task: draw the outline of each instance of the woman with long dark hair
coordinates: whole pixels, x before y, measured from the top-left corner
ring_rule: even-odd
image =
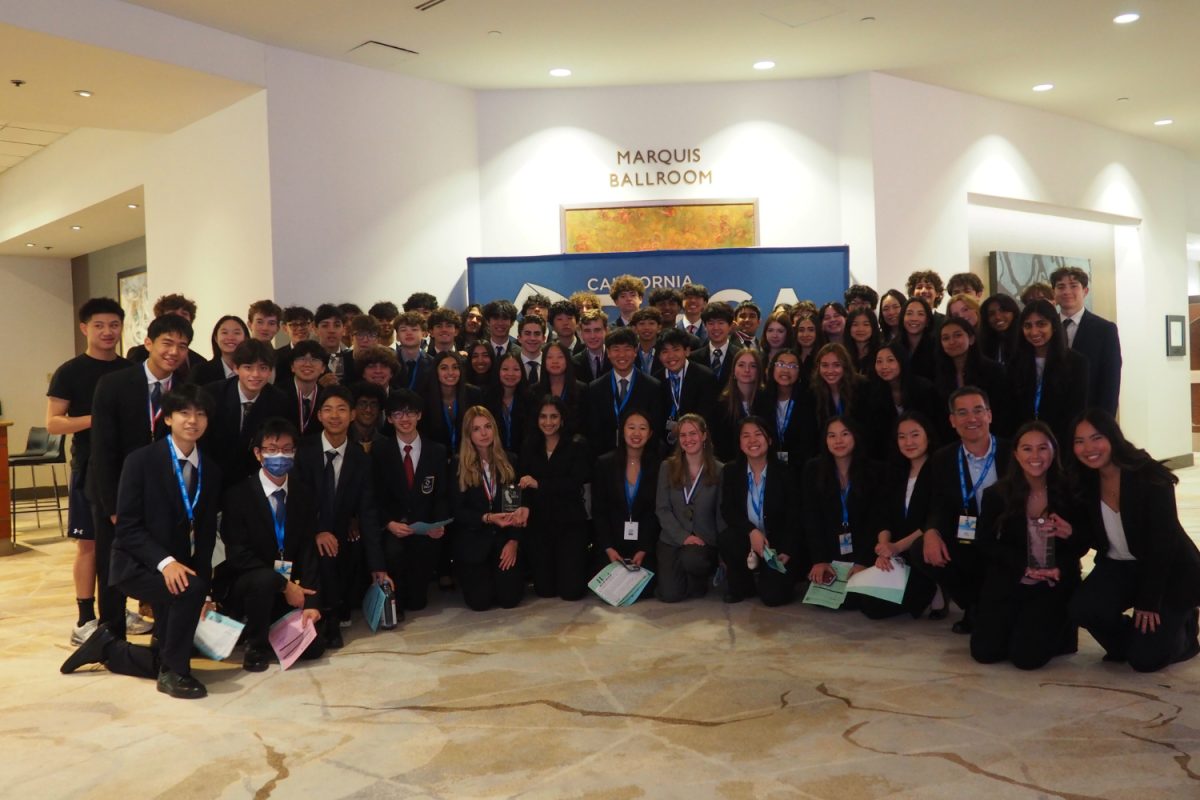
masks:
[[[840,302],[832,301],[823,305],[818,312],[817,319],[820,325],[820,340],[822,344],[829,343],[835,343],[844,344],[845,338],[847,315],[847,310]]]
[[[530,510],[525,550],[527,563],[531,564],[534,590],[539,597],[560,597],[565,600],[578,600],[584,595],[589,576],[587,554],[589,538],[583,494],[585,484],[591,481],[591,458],[588,446],[581,437],[568,435],[566,426],[567,408],[562,399],[553,395],[544,395],[536,408],[536,425],[526,438],[519,462],[519,488],[523,490],[523,500]]]
[[[534,392],[534,397],[542,397],[548,394],[560,399],[564,405],[564,431],[570,435],[580,430],[581,404],[586,386],[583,382],[576,379],[571,353],[567,347],[558,341],[547,343],[543,348],[542,373]]]
[[[656,509],[657,482],[660,462],[650,418],[641,409],[628,409],[620,417],[619,429],[621,433],[616,448],[597,459],[592,484],[592,516],[596,558],[599,568],[611,562],[628,562],[633,566],[657,572],[656,548],[660,530]],[[654,589],[654,579],[642,592],[644,597]]]
[[[846,348],[850,355],[855,372],[865,378],[870,377],[874,368],[875,354],[881,343],[879,327],[874,311],[868,308],[857,308],[849,313],[846,324],[847,334]]]
[[[801,385],[807,385],[814,368],[816,351],[821,347],[819,331],[815,316],[803,314],[796,318],[794,329],[796,340],[796,351],[800,366],[797,382]]]
[[[469,408],[481,404],[482,394],[479,388],[468,384],[463,379],[463,366],[461,357],[455,351],[447,351],[433,357],[433,379],[427,382],[425,392],[425,411],[420,421],[422,433],[446,446],[449,454],[459,452],[464,415]]]
[[[509,352],[502,356],[494,373],[493,379],[483,391],[483,402],[498,423],[502,446],[510,452],[520,452],[533,418],[531,393],[519,355],[515,352]]]
[[[816,368],[810,379],[809,389],[813,398],[815,414],[814,422],[819,425],[831,417],[844,416],[862,420],[864,416],[861,406],[866,381],[854,370],[850,355],[842,345],[830,343],[823,346],[818,352],[816,358]]]
[[[1016,323],[1021,310],[1014,299],[1008,295],[998,294],[989,297],[982,303],[979,313],[981,323],[978,327],[978,344],[983,354],[1003,365],[1009,364],[1016,352],[1020,330]]]
[[[1081,579],[1080,557],[1090,546],[1082,511],[1063,472],[1053,431],[1042,422],[1030,422],[1020,427],[1014,440],[1013,456],[1005,477],[984,491],[976,542],[984,563],[984,577],[971,635],[971,654],[981,664],[1008,660],[1021,669],[1038,669],[1055,656],[1077,650],[1077,629],[1069,621],[1068,604]]]
[[[232,377],[236,374],[236,368],[233,363],[233,353],[237,346],[250,338],[250,332],[246,324],[239,316],[227,315],[220,318],[214,326],[211,339],[213,359],[195,367],[190,376],[190,382],[200,386]]]
[[[657,597],[664,602],[676,602],[705,595],[709,580],[717,568],[717,533],[723,526],[720,515],[719,500],[722,464],[714,456],[706,421],[698,414],[683,414],[676,425],[676,449],[661,465],[657,482],[656,510],[661,529],[657,546],[658,576]]]
[[[1174,488],[1178,479],[1169,469],[1129,442],[1109,413],[1091,407],[1073,425],[1073,455],[1080,474],[1084,507],[1090,515],[1092,546],[1096,548],[1095,566],[1069,603],[1072,621],[1087,629],[1106,651],[1105,661],[1126,661],[1138,672],[1152,672],[1200,653],[1197,608],[1200,604],[1200,552],[1179,521]],[[1132,607],[1132,618],[1124,613]]]
[[[1010,379],[1015,386],[1015,417],[1018,422],[1037,420],[1045,422],[1061,442],[1072,438],[1071,423],[1087,407],[1088,363],[1085,357],[1067,347],[1066,336],[1055,308],[1046,300],[1034,300],[1025,306],[1019,317],[1017,326],[1020,336],[1016,353],[1008,369]]]
[[[878,349],[873,373],[865,388],[864,403],[864,416],[870,452],[876,459],[882,459],[893,450],[891,438],[897,419],[906,412],[917,412],[930,420],[946,414],[945,406],[941,405],[932,382],[911,372],[906,349],[893,341],[884,344]]]
[[[903,293],[895,289],[889,289],[880,299],[878,318],[881,334],[881,342],[890,342],[902,332],[902,321],[901,317],[904,305],[908,299]]]
[[[755,415],[772,424],[772,450],[775,460],[792,469],[798,477],[805,461],[814,453],[815,415],[811,393],[799,381],[800,366],[795,352],[785,351],[776,356],[768,365],[766,386],[756,402]]]
[[[901,316],[901,330],[895,341],[904,347],[909,356],[909,362],[914,373],[932,381],[935,376],[935,335],[933,314],[928,304],[923,297],[915,296],[909,298],[903,305]]]
[[[470,345],[486,336],[483,330],[483,319],[482,306],[478,303],[473,303],[467,307],[462,316],[462,328],[456,338],[457,349],[462,352],[467,352]]]
[[[724,599],[725,603],[735,603],[757,594],[766,606],[784,605],[794,599],[797,576],[807,574],[807,558],[799,536],[798,485],[794,472],[771,458],[772,433],[770,424],[761,417],[749,416],[739,421],[737,428],[740,454],[736,460],[725,465],[722,475],[721,496],[721,514],[726,527],[717,533],[718,548],[727,570],[727,589]],[[765,552],[769,547],[787,571],[782,573],[768,565]]]
[[[467,351],[467,383],[482,389],[490,383],[494,370],[494,352],[487,342],[477,340],[469,344]]]
[[[945,408],[953,391],[965,386],[974,386],[984,390],[989,398],[993,416],[992,429],[996,434],[1007,437],[1013,430],[1012,393],[1003,367],[982,355],[976,345],[974,328],[963,318],[947,317],[936,335],[938,341],[935,359],[935,385],[941,405]],[[953,434],[946,415],[940,415],[937,419],[942,423],[939,432],[943,440],[949,441]]]
[[[781,351],[795,347],[795,337],[789,312],[776,310],[769,315],[763,325],[762,334],[758,343],[758,348],[763,354],[764,359],[768,360]]]
[[[724,462],[734,459],[738,451],[736,436],[736,427],[740,419],[753,413],[756,401],[763,388],[763,359],[758,351],[743,348],[732,355],[733,363],[725,385],[717,399],[709,431],[709,437],[717,458]]]

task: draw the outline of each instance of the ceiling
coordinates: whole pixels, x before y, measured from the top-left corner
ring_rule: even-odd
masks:
[[[145,225],[143,188],[139,186],[12,239],[0,243],[0,255],[70,259],[145,235]]]
[[[598,86],[831,77],[872,70],[1040,108],[1166,143],[1200,157],[1200,48],[1193,42],[1200,29],[1200,3],[1195,0],[652,0],[361,0],[336,4],[325,0],[262,0],[216,3],[206,0],[126,0],[134,4],[275,45],[476,89]],[[1143,18],[1130,26],[1113,24],[1116,13],[1138,10]],[[750,64],[766,58],[778,63],[770,72],[755,72]],[[570,67],[573,76],[558,80],[547,73],[554,67]],[[355,49],[370,39],[416,53],[376,46]],[[1033,94],[1032,85],[1053,82],[1053,91]],[[1162,117],[1176,120],[1170,127],[1155,127]]]

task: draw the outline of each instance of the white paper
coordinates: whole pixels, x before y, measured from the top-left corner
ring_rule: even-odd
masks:
[[[244,628],[243,623],[214,611],[209,610],[202,618],[195,631],[193,643],[206,657],[219,661],[228,657],[232,652]]]
[[[637,596],[653,576],[648,570],[642,569],[632,571],[615,562],[609,562],[589,583],[589,588],[608,604],[615,606],[628,605],[630,595]]]

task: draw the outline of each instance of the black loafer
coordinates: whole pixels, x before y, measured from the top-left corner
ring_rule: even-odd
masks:
[[[952,626],[952,631],[956,634],[966,635],[971,633],[973,629],[973,625],[969,616],[965,615],[962,619],[956,622]]]
[[[201,682],[189,675],[183,676],[168,670],[160,673],[157,682],[157,690],[178,699],[198,699],[207,696],[207,690]]]
[[[944,606],[940,608],[931,608],[928,615],[928,619],[932,621],[940,621],[946,619],[948,616],[948,606]]]
[[[243,662],[243,668],[250,672],[259,672],[266,671],[270,664],[270,655],[264,650],[253,647],[248,647],[245,654]]]
[[[344,647],[344,641],[338,625],[335,620],[334,623],[326,627],[325,636],[325,644],[328,649],[340,649]]]
[[[109,629],[107,623],[100,623],[95,630],[61,665],[60,670],[61,674],[70,674],[85,665],[94,663],[101,664],[106,661],[106,647],[117,639]]]

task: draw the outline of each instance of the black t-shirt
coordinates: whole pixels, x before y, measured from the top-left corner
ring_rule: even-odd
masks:
[[[107,361],[96,359],[84,353],[62,364],[53,374],[47,393],[48,397],[68,401],[67,416],[76,417],[90,414],[96,385],[103,375],[129,366],[130,362],[120,357]],[[76,432],[73,437],[71,468],[76,471],[86,465],[90,454],[90,429]]]

